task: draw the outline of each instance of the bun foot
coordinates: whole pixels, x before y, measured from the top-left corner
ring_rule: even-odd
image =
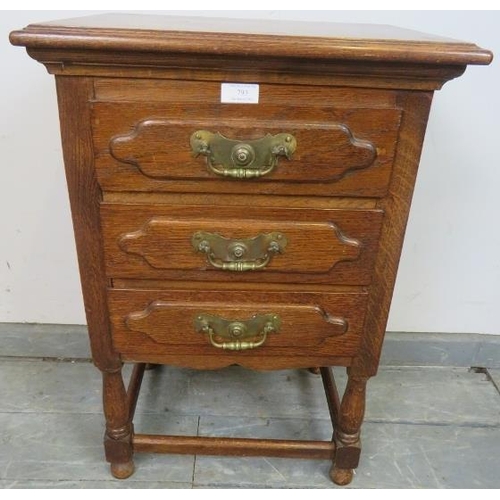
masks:
[[[111,473],[115,478],[120,479],[126,479],[132,475],[135,469],[133,460],[125,463],[114,463],[110,464]]]
[[[344,486],[352,482],[353,477],[353,469],[343,469],[337,468],[334,464],[330,471],[330,477],[334,483],[341,486]]]

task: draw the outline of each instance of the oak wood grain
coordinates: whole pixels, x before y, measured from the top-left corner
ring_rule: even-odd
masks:
[[[298,142],[299,147],[290,158],[279,158],[274,170],[258,179],[258,182],[266,182],[270,180],[288,182],[333,182],[341,179],[354,170],[366,169],[373,165],[377,156],[376,146],[371,142],[357,138],[349,127],[343,123],[306,123],[288,121],[278,122],[276,120],[249,122],[248,118],[244,119],[205,121],[178,120],[166,118],[147,118],[151,114],[147,111],[144,119],[136,122],[132,131],[123,135],[115,135],[109,142],[110,155],[119,162],[130,163],[137,167],[144,176],[156,179],[161,179],[217,177],[210,169],[206,168],[206,160],[203,155],[198,155],[193,161],[193,150],[187,146],[188,139],[198,130],[205,130],[215,135],[222,135],[225,139],[243,144],[262,139],[268,135],[274,136],[285,133],[293,137]],[[396,125],[394,129],[393,143],[395,144]],[[325,169],[326,163],[331,168]],[[386,117],[384,121],[391,120]]]
[[[304,59],[294,59],[291,65],[289,59],[283,58],[240,57],[231,55],[217,56],[208,55],[201,58],[194,54],[130,54],[126,56],[121,52],[103,52],[95,51],[90,58],[87,51],[64,50],[64,59],[59,50],[32,48],[27,47],[27,51],[30,56],[43,63],[51,74],[58,75],[89,76],[103,77],[177,79],[205,82],[235,82],[307,85],[312,87],[329,85],[348,86],[354,88],[425,90],[439,90],[446,82],[463,74],[467,65],[412,64],[408,63],[397,64],[382,61],[358,63],[341,60],[323,60],[320,64]]]
[[[94,157],[90,124],[90,109],[89,102],[93,96],[93,81],[87,78],[61,77],[56,79],[62,142],[65,169],[70,201],[84,303],[92,354],[94,362],[100,369],[114,369],[121,366],[119,357],[112,345],[109,328],[106,290],[109,283],[106,277],[104,262],[103,244],[99,211],[99,205],[102,198],[101,191],[97,183],[93,161]]]
[[[99,102],[136,102],[140,103],[167,102],[177,106],[181,103],[191,104],[210,103],[216,104],[220,103],[221,91],[220,81],[205,81],[174,79],[176,80],[143,78],[120,78],[120,85],[116,85],[116,78],[95,78],[94,83],[94,101]],[[300,102],[306,101],[308,108],[315,107],[322,108],[326,106],[345,108],[387,108],[392,109],[396,108],[397,91],[391,91],[369,88],[360,88],[355,90],[349,87],[316,86],[313,92],[306,86],[281,82],[276,84],[261,83],[259,90],[259,105],[289,107],[292,100]]]
[[[338,356],[326,355],[319,353],[312,355],[303,355],[289,356],[285,355],[275,356],[262,356],[255,351],[252,355],[248,350],[244,356],[244,366],[249,369],[261,371],[272,371],[286,369],[307,369],[314,365],[347,367],[351,366],[353,357],[351,356]],[[203,370],[215,370],[224,368],[228,366],[226,357],[201,355],[191,352],[187,354],[173,353],[161,351],[155,351],[147,353],[147,356],[142,353],[122,353],[122,359],[127,362],[136,363],[145,362],[145,357],[151,364],[164,364],[179,367],[193,368]],[[233,362],[238,364],[243,363],[243,355],[237,360]]]
[[[246,56],[258,55],[262,58],[280,56],[313,59],[343,59],[353,61],[381,61],[445,64],[488,64],[491,60],[491,53],[472,44],[390,26],[286,21],[278,23],[274,21],[172,17],[162,16],[131,16],[116,14],[106,15],[36,24],[11,34],[11,43],[33,47],[93,50],[105,47],[109,50],[128,52],[165,52],[209,54],[240,55],[244,47]]]
[[[97,174],[103,190],[120,191],[158,191],[236,193],[261,194],[265,193],[294,195],[307,194],[318,195],[381,196],[386,192],[396,145],[400,114],[399,109],[367,108],[353,107],[315,108],[299,105],[299,99],[291,96],[291,102],[298,103],[291,107],[232,105],[205,102],[201,94],[199,105],[180,104],[166,106],[160,103],[94,103],[93,108],[93,124]],[[267,134],[290,133],[297,139],[297,149],[290,160],[280,159],[276,168],[268,174],[257,179],[241,180],[217,176],[208,167],[204,156],[194,158],[189,144],[190,136],[198,130],[206,130],[242,141],[261,138]]]
[[[148,279],[112,278],[112,288],[120,289],[159,290],[193,290],[199,288],[199,283],[189,280],[160,280]],[[293,292],[297,291],[297,284],[293,283],[267,283],[264,285],[258,282],[239,281],[241,282],[225,281],[216,282],[212,281],[204,281],[203,286],[212,290],[218,290],[261,291],[264,289],[268,291]],[[300,291],[317,292],[348,292],[359,291],[364,292],[368,290],[368,286],[353,287],[352,285],[310,284],[308,283],[300,283]]]
[[[386,26],[346,25],[327,23],[275,22],[247,24],[241,20],[216,20],[175,17],[105,16],[31,25],[10,35],[11,43],[25,46],[30,56],[45,64],[50,72],[56,74],[98,76],[179,79],[200,79],[205,80],[292,83],[315,85],[328,85],[335,77],[335,84],[364,88],[389,88],[438,89],[446,81],[462,74],[468,64],[490,64],[492,53],[469,43],[446,39]]]
[[[133,369],[127,389],[127,404],[129,412],[130,419],[132,420],[134,416],[145,370],[149,369],[147,364],[143,363],[139,363],[134,365]]]
[[[106,427],[104,439],[104,444],[106,459],[111,465],[111,472],[115,471],[121,478],[125,477],[126,471],[133,472],[133,459],[132,436],[133,432],[132,421],[132,417],[124,384],[121,368],[114,371],[103,371],[103,407],[106,420]]]
[[[414,93],[401,92],[400,102],[405,112],[400,134],[400,139],[388,196],[379,201],[378,205],[386,214],[380,237],[379,252],[377,256],[368,306],[362,349],[353,369],[355,374],[369,376],[376,374],[386,328],[397,272],[418,169],[420,156],[433,94],[424,92]]]
[[[325,197],[283,196],[275,195],[271,197],[260,194],[248,195],[224,193],[175,193],[153,192],[133,192],[129,191],[109,192],[103,193],[103,201],[117,204],[138,205],[190,205],[195,204],[201,207],[219,205],[241,207],[240,210],[246,210],[248,206],[257,207],[306,208],[315,209],[333,209],[337,208],[370,209],[376,208],[377,198]]]
[[[202,213],[199,206],[135,206],[103,204],[101,210],[108,277],[119,278],[182,279],[201,281],[205,280],[260,283],[277,282],[348,284],[360,285],[369,284],[371,277],[371,269],[376,253],[379,232],[383,217],[382,211],[344,210],[307,210],[275,208],[246,208],[244,211],[224,206],[204,207]],[[260,271],[234,272],[217,269],[208,262],[206,254],[197,251],[192,244],[192,237],[200,231],[206,231],[236,240],[274,232],[282,233],[287,240],[287,244],[282,253],[274,255],[268,265]]]
[[[190,355],[216,357],[226,365],[235,364],[246,365],[246,357],[265,357],[283,356],[287,357],[314,356],[324,357],[328,356],[349,357],[357,352],[363,324],[366,293],[333,294],[261,292],[182,291],[152,290],[121,290],[111,289],[109,293],[110,315],[114,344],[121,354],[148,359],[150,354],[165,355],[169,363],[177,364],[171,357]],[[282,320],[279,333],[270,333],[264,345],[256,349],[238,352],[225,351],[214,347],[206,336],[195,329],[195,319],[201,313],[215,315],[230,320],[246,320],[255,314],[278,314]],[[345,326],[339,327],[339,321],[345,322]]]
[[[335,454],[335,443],[320,441],[256,439],[248,438],[232,438],[195,436],[191,437],[185,436],[173,436],[137,434],[134,437],[134,449],[139,452],[156,453],[167,453],[236,456],[259,456],[320,459],[332,459]]]

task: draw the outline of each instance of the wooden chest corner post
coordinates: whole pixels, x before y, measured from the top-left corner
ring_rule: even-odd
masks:
[[[335,484],[348,485],[359,462],[367,382],[377,371],[433,92],[463,72],[467,64],[489,64],[492,54],[474,45],[395,28],[317,23],[284,23],[277,35],[275,22],[247,23],[199,18],[105,15],[34,25],[11,34],[12,44],[22,45],[56,77],[65,167],[93,360],[103,376],[106,457],[116,478],[125,478],[133,474],[133,452],[322,458],[334,461],[330,475]],[[134,434],[132,420],[146,364],[164,364],[206,370],[236,365],[259,370],[319,368],[334,431],[330,441],[260,439]],[[348,378],[345,394],[339,398],[331,366],[346,367]],[[122,362],[135,363],[127,390],[122,377]]]
[[[385,217],[381,232],[378,254],[374,269],[373,280],[368,301],[367,312],[359,355],[353,359],[352,366],[347,368],[348,382],[341,403],[338,425],[334,433],[336,445],[336,457],[331,472],[332,480],[338,484],[348,484],[352,479],[353,470],[358,466],[361,449],[360,435],[365,409],[366,387],[367,381],[377,373],[381,351],[405,233],[424,137],[433,96],[432,92],[411,92],[401,91],[398,97],[398,104],[404,112],[388,195],[378,202],[377,206],[384,211]]]
[[[105,271],[102,234],[99,210],[102,199],[102,193],[97,181],[95,173],[90,109],[94,94],[93,77],[58,76],[56,80],[64,161],[74,229],[83,295],[93,362],[102,373],[103,379],[103,402],[106,427],[104,442],[105,446],[106,458],[110,462],[113,475],[118,478],[126,478],[133,473],[132,426],[126,391],[122,375],[122,361],[113,346],[111,334],[107,301],[107,291],[109,284]]]

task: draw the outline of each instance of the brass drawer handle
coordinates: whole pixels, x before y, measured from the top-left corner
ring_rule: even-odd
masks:
[[[287,239],[282,233],[276,232],[265,234],[260,234],[254,238],[244,239],[229,239],[214,233],[199,231],[194,234],[191,240],[192,245],[195,250],[206,254],[208,261],[214,268],[225,271],[234,271],[239,272],[260,270],[266,267],[271,260],[272,256],[278,253],[282,253],[287,244]]]
[[[297,146],[296,137],[287,133],[280,133],[273,136],[269,134],[262,138],[254,140],[242,141],[229,139],[218,133],[214,133],[204,130],[199,130],[192,134],[190,140],[192,152],[195,157],[201,154],[206,156],[209,169],[214,173],[221,176],[242,179],[258,178],[271,172],[277,166],[279,156],[284,156],[290,160]]]
[[[217,348],[225,350],[237,351],[253,349],[262,346],[270,333],[278,333],[280,328],[281,321],[279,316],[275,314],[254,315],[250,319],[245,321],[235,320],[229,320],[209,314],[199,314],[195,319],[195,328],[198,333],[208,334],[211,345]]]

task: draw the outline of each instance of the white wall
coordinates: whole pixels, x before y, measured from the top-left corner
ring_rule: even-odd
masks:
[[[470,67],[464,76],[445,85],[444,89],[436,94],[431,114],[389,325],[391,331],[500,333],[500,235],[499,226],[500,156],[498,150],[500,143],[500,16],[500,12],[322,11],[269,11],[237,12],[220,11],[196,13],[202,15],[391,24],[473,42],[496,52],[497,58],[490,67]],[[68,203],[62,165],[54,82],[42,66],[29,58],[23,49],[8,45],[8,33],[32,22],[91,14],[91,11],[2,11],[0,18],[0,58],[2,70],[0,81],[0,152],[2,181],[0,185],[0,322],[85,323]]]

